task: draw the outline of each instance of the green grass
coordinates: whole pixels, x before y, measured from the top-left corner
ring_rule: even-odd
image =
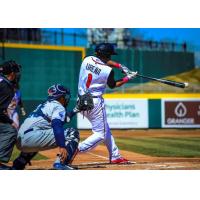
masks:
[[[20,153],[20,152],[15,146],[11,157],[11,161],[13,161],[16,157],[17,159],[17,157]],[[33,159],[34,160],[44,160],[48,159],[48,158],[38,153]]]
[[[120,149],[134,152],[152,156],[165,157],[200,157],[200,138],[198,137],[194,137],[190,138],[186,137],[182,138],[169,138],[171,137],[163,138],[144,138],[140,137],[142,138],[117,138],[115,139],[117,144]]]

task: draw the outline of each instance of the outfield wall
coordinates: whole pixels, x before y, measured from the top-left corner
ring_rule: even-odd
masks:
[[[91,54],[93,50],[80,47],[55,46],[47,45],[25,44],[5,43],[4,46],[4,56],[6,61],[12,59],[19,63],[23,66],[22,70],[21,87],[22,96],[24,101],[27,112],[28,113],[34,109],[36,105],[46,99],[48,86],[57,83],[61,83],[67,86],[71,89],[72,96],[72,100],[69,106],[70,108],[74,107],[76,101],[79,72],[82,59],[87,55]],[[124,64],[140,73],[157,77],[162,77],[187,71],[194,68],[194,54],[187,52],[169,52],[136,50],[131,49],[127,50],[117,50],[119,55],[112,58]],[[148,127],[157,128],[161,127],[161,102],[160,98],[155,99],[141,97],[141,100],[135,101],[134,105],[141,113],[139,111],[140,116],[143,116],[139,122],[134,122],[134,128],[146,128]],[[113,106],[116,101],[112,100],[108,100],[108,109],[113,109]],[[121,78],[122,74],[118,71],[115,71],[117,78]],[[71,123],[73,126],[77,126],[76,117]],[[127,118],[132,119],[131,114],[126,113]],[[145,81],[138,78],[134,81],[142,82]],[[126,121],[126,129],[131,122]],[[134,100],[136,95],[132,96],[130,101]],[[0,62],[3,62],[2,57],[0,57]],[[114,119],[112,119],[113,126],[114,128]],[[136,113],[134,119],[138,118]],[[108,115],[113,116],[112,112]],[[133,109],[132,105],[128,106]],[[2,47],[1,42],[0,47]]]
[[[46,96],[46,91],[50,85],[58,82],[66,85],[71,89],[72,95],[75,99],[77,92],[77,87],[80,67],[82,59],[86,56],[93,53],[93,49],[88,49],[81,47],[55,46],[46,45],[26,44],[4,43],[4,54],[5,60],[14,59],[23,66],[22,70],[21,87],[24,100],[43,100]],[[183,72],[188,71],[194,68],[194,54],[187,52],[175,52],[153,51],[149,51],[128,49],[126,50],[117,50],[119,55],[112,58],[122,63],[142,74],[150,75],[156,77],[162,77]],[[119,70],[115,70],[116,78],[121,78],[122,74]],[[133,83],[144,82],[144,79],[136,78]],[[0,62],[2,62],[2,57],[0,57]],[[0,47],[2,47],[1,42]]]

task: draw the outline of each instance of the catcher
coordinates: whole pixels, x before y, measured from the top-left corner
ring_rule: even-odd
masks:
[[[53,165],[53,168],[59,170],[69,170],[73,169],[70,165],[73,159],[78,146],[79,140],[79,133],[76,129],[70,128],[64,129],[63,126],[66,120],[66,112],[65,108],[68,104],[70,100],[71,95],[69,89],[59,84],[55,84],[48,89],[48,96],[47,100],[39,105],[29,116],[23,123],[20,128],[17,139],[17,146],[22,152],[19,156],[13,163],[13,169],[21,170],[25,168],[25,167],[37,153],[37,152],[54,148],[59,147],[59,155]]]
[[[104,93],[107,85],[112,89],[116,87],[120,87],[136,76],[137,72],[133,73],[129,73],[129,69],[126,67],[111,60],[111,56],[117,54],[115,50],[113,45],[108,43],[102,43],[97,45],[95,49],[95,56],[89,56],[84,59],[81,66],[79,78],[78,89],[78,103],[75,112],[81,111],[82,114],[89,120],[92,125],[92,130],[93,134],[79,144],[78,148],[80,153],[82,152],[86,152],[96,147],[99,143],[104,142],[108,150],[110,163],[116,164],[121,163],[128,163],[129,161],[120,155],[118,147],[116,146],[114,138],[111,133],[107,120],[105,107],[104,100],[102,96]],[[114,76],[114,72],[111,67],[119,68],[126,76],[119,80],[115,81]]]

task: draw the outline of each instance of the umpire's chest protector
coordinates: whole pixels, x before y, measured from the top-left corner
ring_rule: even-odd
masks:
[[[104,92],[106,88],[107,82],[108,77],[112,69],[108,66],[104,64],[101,60],[93,56],[88,56],[83,60],[80,71],[79,78],[78,90],[80,95],[86,94],[85,93],[87,89],[93,96],[101,96]]]

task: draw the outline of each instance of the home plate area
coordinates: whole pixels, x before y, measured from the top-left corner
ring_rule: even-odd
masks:
[[[127,164],[110,164],[108,159],[108,155],[106,147],[102,145],[100,145],[90,152],[78,154],[73,161],[72,165],[75,169],[82,170],[173,170],[200,169],[200,158],[186,158],[164,157],[153,157],[127,151],[120,150],[121,155],[131,162]],[[45,170],[52,169],[52,165],[55,159],[58,149],[53,149],[55,150],[50,150],[42,152],[39,152],[48,158],[47,160],[43,160],[35,161],[33,159],[31,166],[29,166],[25,169]]]

